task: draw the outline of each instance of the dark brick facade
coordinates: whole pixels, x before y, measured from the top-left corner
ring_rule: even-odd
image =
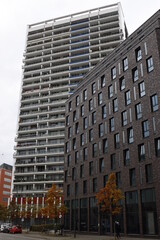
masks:
[[[122,190],[125,196],[122,214],[118,217],[124,234],[155,235],[160,235],[160,190],[159,186],[160,182],[160,116],[160,29],[160,11],[158,11],[107,57],[98,64],[91,72],[87,74],[83,81],[66,103],[66,119],[68,118],[68,125],[66,120],[65,141],[66,152],[65,159],[65,169],[64,189],[65,201],[69,208],[69,211],[65,218],[65,224],[67,229],[73,229],[76,221],[76,227],[78,231],[82,231],[104,233],[109,233],[109,219],[100,213],[95,201],[95,196],[99,189],[104,187],[107,177],[112,172],[116,172],[117,184]],[[94,114],[96,111],[96,122],[93,123]],[[84,114],[82,117],[81,110],[84,104]],[[98,147],[95,150],[95,156],[93,156],[93,147]],[[87,158],[83,157],[87,148]],[[73,146],[76,140],[75,150]],[[104,223],[105,225],[104,229],[101,228]],[[78,130],[76,134],[76,127]]]

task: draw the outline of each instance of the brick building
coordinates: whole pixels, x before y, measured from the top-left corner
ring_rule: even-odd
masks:
[[[4,162],[1,166],[0,164],[0,203],[6,206],[7,206],[8,202],[9,197],[10,199],[11,190],[12,174],[12,166],[5,163]]]
[[[160,168],[160,114],[159,110],[160,98],[160,11],[158,11],[104,59],[96,65],[94,69],[85,76],[84,81],[80,83],[73,95],[67,100],[66,107],[65,150],[65,164],[64,169],[65,173],[64,186],[65,202],[69,209],[68,213],[65,217],[65,228],[88,232],[102,233],[102,225],[106,226],[103,230],[105,234],[110,232],[110,224],[109,217],[101,213],[96,204],[96,194],[100,189],[104,187],[109,174],[113,171],[116,175],[117,185],[121,188],[125,196],[122,213],[117,217],[120,221],[123,234],[154,235],[160,235],[160,176],[159,172]]]

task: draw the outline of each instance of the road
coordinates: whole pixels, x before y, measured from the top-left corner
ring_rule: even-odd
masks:
[[[14,234],[0,233],[0,240],[16,240],[14,239],[19,240],[38,240],[36,239],[41,240],[50,240],[51,238],[47,236],[43,235],[33,235],[25,233],[21,234]]]

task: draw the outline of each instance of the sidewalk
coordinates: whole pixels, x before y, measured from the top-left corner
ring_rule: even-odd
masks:
[[[102,235],[88,235],[76,234],[76,238],[74,238],[74,234],[64,234],[64,236],[58,235],[58,236],[51,234],[40,233],[34,232],[23,232],[23,233],[28,235],[32,237],[32,236],[38,239],[38,238],[42,238],[42,236],[47,240],[71,240],[75,239],[82,240],[114,240],[114,236]],[[121,240],[144,240],[144,238],[135,237],[125,236],[126,237],[122,237]],[[148,238],[147,236],[147,240],[159,239],[158,237]]]

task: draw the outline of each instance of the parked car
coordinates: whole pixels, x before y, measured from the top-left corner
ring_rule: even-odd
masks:
[[[22,227],[18,225],[16,226],[12,226],[9,230],[9,232],[14,234],[17,233],[22,233]]]
[[[2,229],[4,230],[0,231],[4,233],[9,233],[10,231],[10,227],[6,227]]]
[[[1,223],[0,230],[2,233],[5,229],[5,232],[8,231],[6,229],[8,229],[12,226],[11,223],[3,223],[2,225]]]

